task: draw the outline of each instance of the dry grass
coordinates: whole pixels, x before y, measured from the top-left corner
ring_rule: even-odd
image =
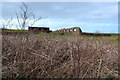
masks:
[[[118,75],[118,66],[117,68],[118,63],[117,58],[118,60],[118,45],[117,41],[107,40],[109,39],[105,38],[94,40],[94,37],[68,37],[60,37],[60,36],[52,38],[48,36],[44,36],[32,35],[26,36],[16,35],[3,35],[2,53],[3,57],[2,61],[3,66],[2,71],[3,69],[3,78],[18,78],[22,77],[37,78],[96,78],[100,78],[117,77]]]

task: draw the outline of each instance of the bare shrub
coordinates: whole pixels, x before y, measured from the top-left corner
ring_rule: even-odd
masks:
[[[50,38],[46,36],[47,37],[42,37],[34,35],[29,35],[28,37],[20,35],[14,36],[16,35],[3,35],[2,55],[3,59],[3,72],[4,78],[8,77],[8,78],[12,77],[13,78],[25,77],[30,78],[99,78],[106,78],[110,76],[115,77],[119,76],[118,75],[117,73],[118,69],[117,66],[118,62],[117,59],[118,54],[117,49],[118,51],[117,42],[118,41],[111,41],[105,39],[107,38],[104,38],[100,40],[93,40],[92,36],[86,39],[87,38],[81,38],[77,37],[75,38],[71,37],[67,37],[63,38],[64,37],[58,37]],[[102,58],[102,62],[100,65],[100,61]]]

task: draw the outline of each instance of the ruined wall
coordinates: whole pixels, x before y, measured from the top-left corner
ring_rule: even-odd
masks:
[[[28,31],[29,29],[29,32],[36,33],[43,32],[47,32],[48,33],[49,32],[49,28],[47,27],[29,27]]]
[[[55,31],[53,32],[62,32],[69,33],[75,35],[79,35],[83,32],[82,31],[79,27],[75,27],[71,28],[65,29],[66,28]]]
[[[60,32],[69,33],[73,35],[80,35],[82,32],[82,30],[78,27],[69,28],[65,29],[66,28],[55,31],[50,31],[49,28],[45,27],[29,27],[29,32],[35,33],[44,32]]]

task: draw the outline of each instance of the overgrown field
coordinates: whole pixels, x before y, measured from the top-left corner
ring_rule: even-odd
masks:
[[[97,37],[77,36],[64,35],[42,34],[38,34],[36,35],[4,35],[2,36],[3,40],[2,49],[2,66],[3,78],[117,78],[118,76],[118,44],[117,37]]]

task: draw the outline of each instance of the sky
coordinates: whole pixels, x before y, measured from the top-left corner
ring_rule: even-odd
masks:
[[[79,27],[81,28],[83,32],[88,32],[92,33],[96,32],[105,33],[118,33],[118,3],[116,2],[29,2],[29,5],[36,17],[41,17],[43,18],[34,25],[32,26],[37,27],[49,27],[51,31],[52,30],[56,30],[64,28]],[[0,16],[0,20],[3,20],[10,19],[10,17],[13,17],[13,21],[15,25],[17,25],[17,21],[16,18],[15,13],[19,13],[20,11],[20,7],[21,3],[19,2],[3,2],[1,8],[2,6],[2,19]],[[16,27],[14,26],[11,28],[15,29]]]

